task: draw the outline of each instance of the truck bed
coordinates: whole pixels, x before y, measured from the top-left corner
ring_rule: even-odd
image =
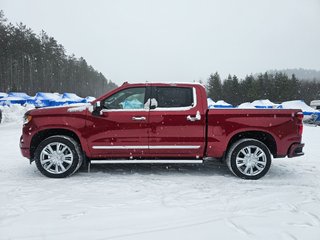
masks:
[[[301,134],[298,132],[302,130],[302,124],[298,122],[297,114],[301,113],[301,110],[295,109],[208,109],[207,114],[207,156],[223,157],[226,149],[233,141],[232,139],[236,139],[245,135],[248,137],[259,135],[270,142],[270,150],[274,157],[281,157],[286,156],[293,141],[294,142],[301,142]],[[300,128],[296,125],[301,125]]]

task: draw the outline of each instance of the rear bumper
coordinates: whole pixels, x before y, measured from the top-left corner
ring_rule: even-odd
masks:
[[[291,145],[288,152],[288,156],[289,158],[296,157],[304,155],[303,148],[305,144],[303,143],[295,143]]]

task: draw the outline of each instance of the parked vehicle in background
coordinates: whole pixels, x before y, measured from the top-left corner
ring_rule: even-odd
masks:
[[[258,179],[264,176],[270,168],[272,156],[276,158],[302,156],[304,144],[301,142],[303,126],[302,122],[303,116],[301,110],[283,109],[208,109],[206,92],[204,87],[199,84],[183,83],[174,83],[170,84],[158,83],[126,84],[98,98],[91,104],[78,107],[63,107],[32,110],[26,113],[20,144],[22,155],[35,162],[40,172],[49,177],[58,178],[70,176],[78,170],[80,166],[92,163],[201,163],[218,159],[224,160],[232,173],[237,176],[246,179]]]
[[[310,102],[310,106],[315,109],[318,110],[320,110],[320,100],[314,100]]]

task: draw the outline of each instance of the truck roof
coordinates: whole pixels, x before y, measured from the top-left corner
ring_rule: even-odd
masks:
[[[141,82],[133,83],[125,82],[121,85],[128,85],[126,84],[135,85],[197,85],[204,86],[204,84],[197,82],[177,82],[179,81],[173,82],[151,82],[147,81],[145,82]]]

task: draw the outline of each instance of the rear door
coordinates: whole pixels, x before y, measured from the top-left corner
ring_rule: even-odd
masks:
[[[205,119],[203,107],[201,105],[200,96],[197,96],[195,87],[189,86],[153,86],[151,93],[151,103],[149,115],[150,134],[149,135],[149,151],[151,155],[155,157],[194,158],[203,157],[205,137]]]
[[[102,107],[103,105],[102,115],[98,116],[90,115],[87,122],[87,134],[88,144],[91,150],[92,156],[98,158],[106,158],[117,157],[134,158],[143,156],[148,154],[149,106],[147,103],[147,87],[130,87],[125,89],[121,90],[101,101]]]

